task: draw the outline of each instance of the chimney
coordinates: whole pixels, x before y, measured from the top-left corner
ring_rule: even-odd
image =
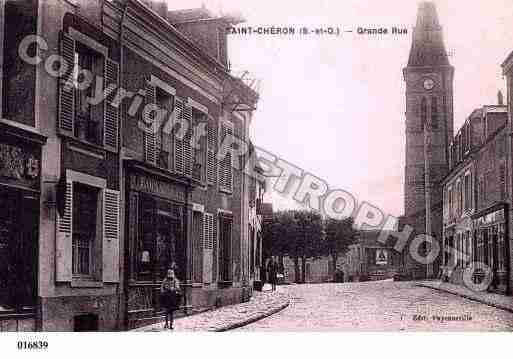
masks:
[[[150,0],[146,1],[147,5],[155,12],[162,17],[166,19],[167,19],[168,7],[167,2],[164,0]]]
[[[498,99],[498,104],[499,106],[503,106],[504,105],[504,101],[502,92],[499,90],[497,95]]]

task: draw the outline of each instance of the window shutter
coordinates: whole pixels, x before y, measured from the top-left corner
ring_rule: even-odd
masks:
[[[500,187],[501,199],[505,199],[506,195],[506,178],[505,167],[504,163],[501,163],[499,166],[499,179]]]
[[[207,124],[207,182],[210,184],[214,184],[216,175],[216,144],[218,140],[216,123],[214,119],[210,119]]]
[[[218,264],[219,266],[218,260],[219,256],[218,239],[218,230],[219,222],[218,217],[215,216],[215,214],[212,214],[212,234],[213,252],[212,281],[216,281],[218,277]]]
[[[182,174],[184,173],[184,141],[186,136],[179,138],[176,134],[174,139],[175,147],[174,156],[175,156],[174,160],[175,172]],[[184,106],[184,102],[180,99],[175,98],[175,110],[174,112],[177,120],[183,118]]]
[[[220,167],[219,179],[221,188],[227,191],[232,191],[233,174],[232,169],[232,157],[231,151],[228,151],[225,157],[221,160]],[[220,139],[222,143],[227,135],[233,135],[233,124],[228,122],[222,122],[221,127],[221,134]]]
[[[146,124],[144,135],[144,151],[145,161],[146,161],[156,166],[157,159],[156,146],[156,137],[157,139],[156,129],[157,125],[155,119],[155,113],[153,112],[143,119]],[[148,80],[146,87],[146,104],[156,104],[156,87],[149,83]]]
[[[68,65],[68,70],[66,74],[59,79],[59,103],[58,124],[59,132],[66,135],[73,136],[74,132],[75,103],[74,88],[72,84],[72,78],[75,54],[75,41],[66,34],[62,33],[60,44],[60,53],[62,57]]]
[[[203,259],[203,283],[212,283],[213,277],[213,224],[213,215],[205,212],[204,217],[204,226]]]
[[[187,131],[184,138],[184,171],[186,176],[192,177],[192,170],[194,157],[193,154],[193,148],[191,144],[192,138],[193,129],[192,122],[192,108],[189,104],[184,104],[183,117],[186,122],[187,122],[188,126]]]
[[[66,182],[66,186],[64,204],[65,202],[64,209],[62,216],[57,213],[57,223],[56,246],[56,281],[61,282],[70,282],[72,279],[72,250],[73,218],[73,182]]]
[[[120,227],[119,223],[120,211],[120,195],[118,191],[106,189],[105,188],[103,198],[103,265],[102,272],[103,282],[119,282],[119,235]]]
[[[118,152],[119,113],[119,108],[112,106],[112,102],[115,95],[115,91],[111,92],[104,102],[104,129],[103,133],[104,137],[104,144],[105,148],[111,151]],[[117,87],[119,84],[119,67],[118,63],[106,57],[104,68],[104,85],[105,89],[109,85],[114,83]]]

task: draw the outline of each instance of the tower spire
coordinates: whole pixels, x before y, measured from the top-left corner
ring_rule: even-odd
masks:
[[[429,1],[424,1],[419,4],[416,25],[413,31],[413,39],[408,62],[408,66],[432,66],[449,65],[449,62],[443,39],[442,28],[439,22],[435,4]]]

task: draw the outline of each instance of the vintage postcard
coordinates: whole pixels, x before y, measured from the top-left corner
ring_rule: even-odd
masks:
[[[45,351],[52,347],[51,332],[130,332],[131,338],[192,332],[510,332],[513,328],[513,148],[512,144],[513,4],[505,0],[489,0],[485,2],[376,0],[314,1],[153,0],[0,0],[0,332],[17,333],[17,351]]]

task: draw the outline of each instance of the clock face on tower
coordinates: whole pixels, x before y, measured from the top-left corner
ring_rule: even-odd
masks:
[[[424,80],[423,85],[424,89],[429,90],[433,89],[434,85],[434,81],[432,79],[428,78]]]

